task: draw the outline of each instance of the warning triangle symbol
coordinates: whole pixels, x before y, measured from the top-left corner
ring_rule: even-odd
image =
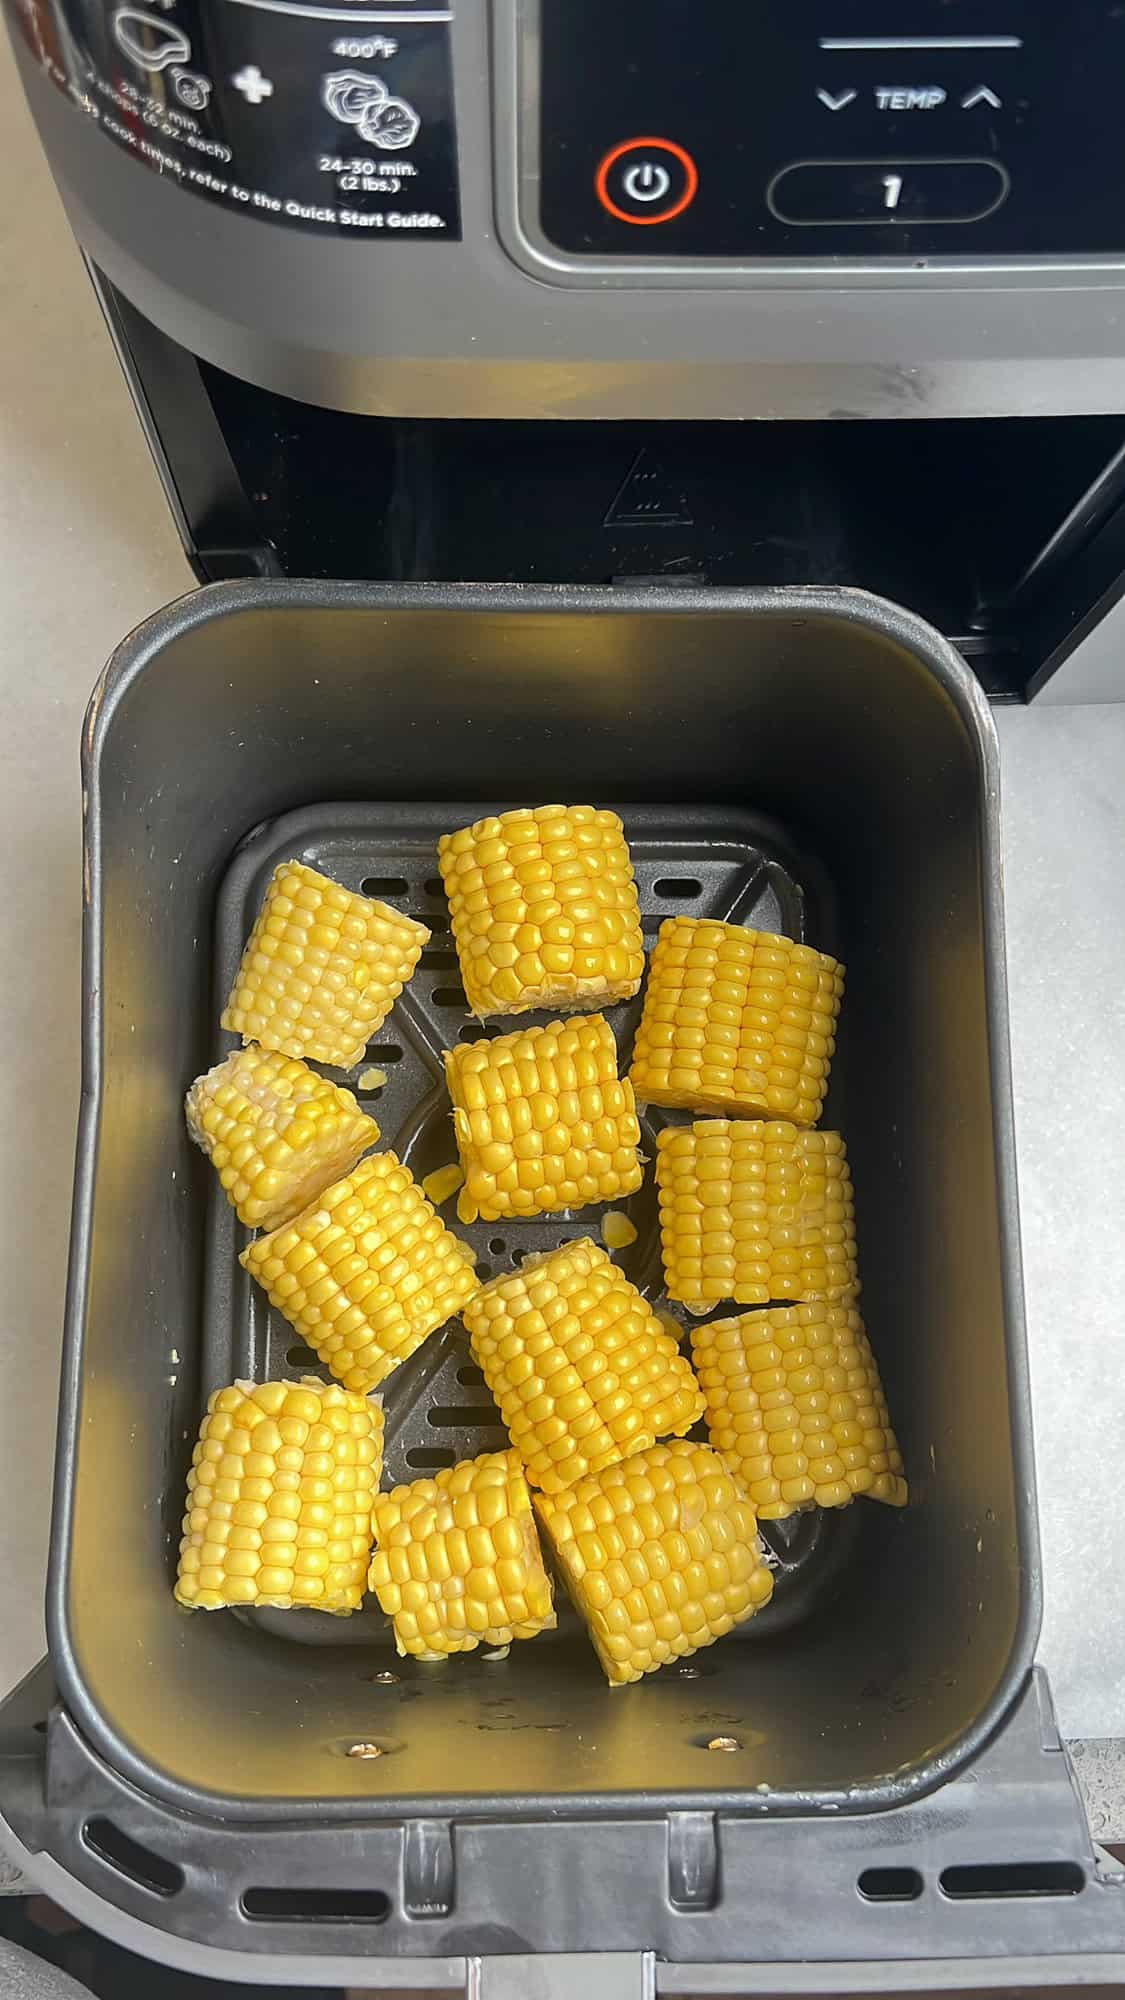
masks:
[[[693,525],[693,517],[685,494],[667,474],[658,458],[645,447],[636,456],[605,517],[604,527],[664,527]]]

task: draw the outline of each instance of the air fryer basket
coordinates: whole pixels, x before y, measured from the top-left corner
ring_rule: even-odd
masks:
[[[1002,957],[995,736],[980,690],[948,646],[909,615],[855,593],[443,589],[252,583],[201,591],[149,622],[117,654],[93,696],[87,730],[85,1069],[49,1603],[51,1652],[60,1698],[47,1753],[71,1816],[39,1806],[35,1837],[86,1885],[169,1936],[347,1956],[366,1921],[401,1962],[474,1951],[654,1949],[671,1961],[814,1956],[793,1902],[766,1935],[742,1871],[741,1827],[763,1844],[748,1882],[802,1843],[830,1908],[838,1863],[854,1906],[857,1857],[966,1825],[961,1786],[1029,1741],[1045,1770],[1051,1723],[1029,1675],[1038,1619],[1038,1572],[1021,1312]],[[867,1503],[779,1534],[778,1612],[691,1662],[629,1690],[607,1691],[576,1622],[496,1663],[474,1656],[438,1669],[396,1659],[381,1619],[183,1614],[170,1596],[185,1468],[203,1395],[224,1375],[303,1364],[233,1263],[238,1229],[182,1129],[183,1087],[220,1051],[215,1005],[271,861],[296,852],[440,921],[432,840],[479,807],[562,798],[617,803],[636,843],[647,926],[678,907],[753,914],[843,953],[849,974],[830,1114],[846,1133],[856,1186],[864,1308],[912,1481],[904,1514]],[[466,1022],[440,922],[418,981],[379,1038],[388,1080],[372,1108],[424,1170],[452,1155],[434,1082],[435,1047]],[[499,1438],[456,1326],[389,1384],[393,1472]],[[965,1906],[907,1894],[915,1935],[935,1951],[966,1949]],[[94,1816],[177,1858],[164,1890],[88,1830]],[[516,1233],[481,1224],[477,1249],[495,1265],[539,1242],[542,1224]],[[635,1276],[657,1285],[652,1232],[639,1196]],[[282,1875],[306,1894],[288,1909],[260,1885]],[[348,1758],[354,1741],[375,1741],[378,1759]]]

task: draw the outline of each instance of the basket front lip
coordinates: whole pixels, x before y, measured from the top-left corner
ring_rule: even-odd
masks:
[[[972,746],[978,770],[986,992],[1011,1438],[1021,1593],[1011,1652],[993,1693],[967,1730],[934,1756],[862,1786],[814,1791],[771,1791],[768,1797],[717,1788],[638,1793],[460,1795],[343,1800],[332,1817],[317,1803],[315,1825],[412,1816],[470,1818],[502,1808],[505,1817],[588,1817],[593,1810],[639,1817],[679,1810],[785,1815],[872,1813],[909,1803],[944,1785],[976,1757],[1002,1726],[1030,1675],[1043,1613],[1017,1197],[1004,930],[999,805],[999,745],[986,697],[957,651],[927,622],[883,599],[858,590],[799,586],[745,589],[534,587],[511,585],[376,585],[294,580],[256,580],[206,586],[162,608],[121,643],[96,682],[82,736],[84,872],[82,1088],[77,1140],[46,1607],[49,1648],[61,1697],[83,1736],[136,1789],[181,1811],[253,1823],[298,1822],[310,1811],[309,1799],[218,1794],[173,1778],[140,1755],[103,1714],[71,1644],[67,1605],[85,1308],[102,1084],[100,761],[107,732],[121,698],[171,640],[213,620],[269,609],[518,614],[541,617],[563,614],[754,616],[843,619],[896,642],[920,660],[952,703]]]

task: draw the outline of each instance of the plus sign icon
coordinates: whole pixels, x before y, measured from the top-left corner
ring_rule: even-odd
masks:
[[[249,104],[257,106],[273,95],[274,87],[273,82],[265,76],[257,65],[251,64],[243,67],[232,75],[231,82]]]

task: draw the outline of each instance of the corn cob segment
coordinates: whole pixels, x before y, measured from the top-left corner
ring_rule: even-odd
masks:
[[[465,1185],[457,1203],[462,1222],[552,1212],[621,1198],[639,1188],[644,1173],[638,1150],[640,1134],[631,1085],[618,1077],[617,1047],[611,1027],[601,1016],[590,1015],[468,1044],[459,1044],[445,1053],[445,1068]]]
[[[344,1068],[356,1064],[411,976],[430,934],[426,926],[380,902],[355,893],[300,862],[284,862],[274,871],[221,1020],[224,1028],[266,1048]]]
[[[862,1493],[893,1506],[905,1506],[908,1496],[901,1455],[890,1422],[878,1370],[859,1314],[854,1308],[817,1302],[716,1320],[691,1330],[693,1362],[706,1398],[708,1436],[755,1505],[760,1519],[781,1519],[804,1507],[840,1508]]]
[[[724,1301],[763,1305],[777,1299],[849,1301],[858,1293],[853,1197],[844,1144],[838,1133],[802,1130],[787,1122],[710,1120],[664,1129],[658,1136],[656,1170],[663,1262],[668,1295],[697,1315]]]
[[[669,1661],[695,1653],[752,1616],[772,1594],[772,1576],[763,1559],[753,1508],[718,1455],[705,1446],[684,1441],[656,1447],[586,1478],[557,1495],[538,1494],[534,1503],[574,1604],[586,1622],[596,1651],[611,1686],[635,1681]]]
[[[516,1452],[510,1450],[480,1456],[376,1497],[374,1507],[375,1552],[370,1569],[370,1586],[393,1623],[398,1652],[430,1660],[475,1649],[478,1645],[507,1646],[515,1640],[532,1638],[556,1625],[551,1583],[543,1564],[529,1492]]]
[[[461,1310],[478,1285],[470,1247],[447,1230],[406,1167],[390,1152],[372,1155],[287,1225],[250,1243],[240,1262],[265,1289],[271,1301],[347,1388],[364,1392],[376,1386],[436,1329]]]
[[[643,977],[644,956],[639,907],[629,852],[620,819],[614,813],[589,806],[554,806],[507,811],[441,837],[437,851],[469,1010],[479,1017],[518,1013],[537,1008],[598,1008],[635,995]]]
[[[689,1366],[653,1310],[602,1249],[589,1239],[580,1239],[535,1259],[481,1289],[463,1312],[474,1354],[533,1485],[554,1493],[617,1460],[647,1449],[661,1436],[685,1434],[703,1413],[703,1398]]]
[[[380,1128],[361,1110],[352,1094],[314,1073],[301,1059],[252,1046],[233,1053],[192,1084],[184,1103],[190,1137],[209,1156],[231,1205],[247,1227],[273,1229],[295,1216],[329,1185],[349,1173],[362,1153],[378,1141]]]
[[[379,1404],[339,1386],[308,1378],[298,1382],[238,1383],[211,1394],[193,1455],[174,1595],[187,1608],[211,1610],[235,1605],[289,1609],[307,1607],[343,1615],[359,1608],[364,1594],[371,1543],[371,1512],[381,1473],[383,1417]]]
[[[651,956],[643,1011],[629,1074],[640,1103],[732,1114],[760,1114],[811,1126],[821,1116],[844,981],[843,968],[831,957],[784,937],[707,919],[675,917],[662,924]]]

